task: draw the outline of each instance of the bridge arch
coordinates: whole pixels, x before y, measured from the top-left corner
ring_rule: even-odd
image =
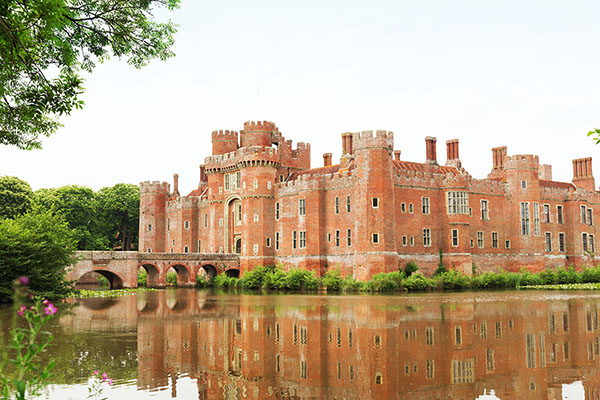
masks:
[[[225,274],[229,277],[239,278],[240,276],[240,270],[235,268],[230,268],[225,271]]]
[[[217,274],[218,274],[217,269],[214,265],[210,264],[203,264],[198,270],[198,274],[201,274],[200,270],[204,270],[205,279],[208,281],[212,280]]]
[[[181,263],[175,263],[168,266],[165,271],[165,276],[168,271],[173,268],[177,274],[177,285],[182,287],[185,286],[189,286],[195,284],[191,280],[192,274],[188,266]]]
[[[146,286],[152,288],[161,286],[159,282],[159,277],[160,275],[159,268],[155,265],[151,263],[141,263],[137,269],[142,268],[146,271],[147,275],[147,279]]]
[[[76,283],[82,279],[85,276],[92,273],[97,273],[101,275],[106,278],[109,283],[109,289],[121,289],[124,287],[123,283],[124,281],[122,277],[118,274],[114,272],[109,270],[99,269],[94,269],[83,273],[75,279]]]

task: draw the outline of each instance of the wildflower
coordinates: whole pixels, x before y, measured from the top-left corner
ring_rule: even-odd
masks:
[[[45,314],[48,315],[54,315],[57,311],[57,310],[53,305],[52,303],[48,303],[47,307],[45,309]]]
[[[112,385],[113,381],[112,377],[111,379],[110,377],[108,380],[108,385]]]
[[[23,286],[28,286],[30,282],[29,278],[26,276],[22,276],[18,278],[17,277],[16,283],[17,283]]]
[[[42,304],[46,305],[50,302],[46,299],[44,299],[42,302]]]
[[[98,375],[99,370],[98,372],[98,370],[94,370],[93,373],[94,375]]]
[[[30,309],[32,311],[36,310],[35,309],[34,306],[31,306]]]
[[[102,375],[102,380],[103,382],[107,380],[108,378],[108,376],[106,372],[105,371]]]
[[[17,316],[23,317],[24,315],[25,309],[26,311],[26,305],[25,307],[24,305],[20,307],[17,313],[19,315]]]

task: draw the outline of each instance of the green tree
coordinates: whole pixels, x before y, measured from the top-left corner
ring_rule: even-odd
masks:
[[[77,242],[77,250],[108,250],[110,239],[101,231],[97,213],[98,206],[96,193],[91,188],[74,185],[69,185],[54,189],[43,189],[37,190],[34,194],[35,201],[47,210],[51,210],[59,213],[64,217],[72,231],[74,238]]]
[[[16,177],[10,176],[2,176],[0,179],[0,220],[4,218],[13,218],[26,212],[31,208],[33,197],[32,189],[28,183]]]
[[[600,144],[600,129],[593,129],[587,133],[587,136],[592,136],[594,141],[597,143],[595,144]]]
[[[110,238],[112,247],[124,250],[133,250],[137,248],[139,221],[139,209],[140,195],[138,186],[131,184],[118,183],[112,187],[106,187],[99,190],[98,195],[98,203],[99,219],[105,233]]]
[[[162,23],[154,21],[153,11],[158,7],[165,7],[170,10],[178,8],[179,0],[4,0],[0,2],[0,144],[13,145],[23,149],[41,148],[40,136],[49,136],[59,128],[58,117],[70,114],[73,109],[80,108],[84,103],[78,98],[84,90],[81,70],[92,72],[96,61],[102,62],[112,56],[125,57],[130,65],[139,68],[155,58],[164,60],[174,55],[171,49],[176,26],[170,21]]]
[[[15,218],[0,220],[0,301],[7,301],[11,298],[13,281],[20,276],[26,276],[30,278],[32,290],[50,297],[66,295],[70,289],[66,277],[65,267],[72,264],[75,247],[75,243],[67,223],[61,215],[35,206],[31,211]]]

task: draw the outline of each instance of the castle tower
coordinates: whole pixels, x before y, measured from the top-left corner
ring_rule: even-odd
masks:
[[[138,247],[140,252],[165,252],[165,224],[166,202],[170,192],[170,186],[168,183],[155,181],[151,182],[148,181],[140,183],[140,205],[139,228],[139,243]]]
[[[234,131],[222,130],[212,131],[212,154],[214,155],[225,154],[234,151],[238,149],[238,132]]]
[[[368,279],[376,273],[396,271],[398,267],[395,236],[394,218],[389,217],[394,214],[394,197],[392,155],[393,149],[393,133],[385,131],[367,131],[353,134],[353,148],[356,166],[354,172],[356,179],[355,203],[356,216],[354,224],[357,239],[355,248],[354,273],[354,278],[362,280]]]
[[[510,244],[512,252],[521,254],[518,260],[511,264],[513,269],[517,271],[522,267],[527,267],[533,270],[544,268],[544,233],[541,226],[542,205],[540,204],[539,165],[539,157],[532,155],[503,156],[502,160],[507,184],[508,202],[506,220],[509,225],[509,236],[519,240],[511,240]]]
[[[241,147],[262,146],[271,146],[273,139],[279,140],[279,132],[276,126],[273,122],[265,121],[249,121],[244,123],[244,129],[242,132]]]

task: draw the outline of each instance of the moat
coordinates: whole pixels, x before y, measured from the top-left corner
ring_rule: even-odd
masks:
[[[50,356],[57,361],[54,382],[43,397],[50,399],[79,399],[87,397],[88,379],[94,370],[106,371],[115,383],[102,394],[110,399],[180,398],[185,399],[477,399],[493,390],[498,399],[595,399],[600,393],[600,292],[479,292],[396,295],[224,294],[206,290],[179,289],[144,292],[120,298],[100,298],[73,300],[69,306],[63,305],[49,328],[56,336]],[[0,317],[7,322],[10,308],[1,306]]]

